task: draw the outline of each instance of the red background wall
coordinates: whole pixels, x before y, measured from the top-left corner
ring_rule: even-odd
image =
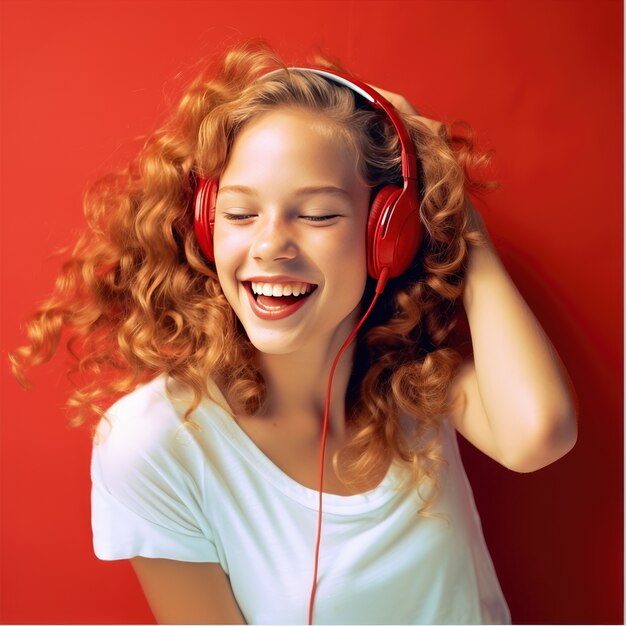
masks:
[[[67,390],[63,354],[33,374],[34,392],[24,392],[9,375],[5,355],[22,341],[21,324],[52,285],[58,265],[51,252],[70,240],[81,224],[81,194],[87,181],[127,158],[136,147],[132,140],[153,130],[169,108],[180,85],[174,77],[203,55],[210,55],[243,38],[262,35],[291,62],[304,59],[316,44],[325,48],[368,81],[404,94],[425,114],[448,120],[463,118],[474,124],[484,148],[497,148],[496,175],[503,185],[481,208],[506,265],[550,335],[570,371],[580,399],[580,437],[575,450],[560,462],[535,474],[515,475],[465,445],[464,451],[488,542],[516,623],[623,623],[622,233],[623,113],[622,3],[618,1],[448,1],[244,2],[3,0],[2,5],[2,434],[1,621],[17,623],[148,623],[152,619],[127,562],[99,563],[92,554],[89,517],[88,434],[68,428],[62,406]]]

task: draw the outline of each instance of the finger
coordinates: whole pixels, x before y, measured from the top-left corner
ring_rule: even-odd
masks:
[[[368,85],[374,89],[389,101],[399,111],[407,114],[418,115],[417,111],[415,109],[407,99],[400,95],[368,83]]]
[[[407,99],[403,96],[368,83],[367,84],[374,89],[389,101],[396,109],[402,113],[416,116],[419,120],[421,122],[429,128],[433,133],[438,134],[438,132],[443,123],[420,115]]]

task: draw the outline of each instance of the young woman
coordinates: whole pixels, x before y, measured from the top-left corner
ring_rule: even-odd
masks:
[[[259,45],[230,51],[221,66],[189,87],[170,123],[152,137],[131,167],[96,184],[85,199],[89,228],[65,267],[53,295],[29,326],[29,344],[12,357],[17,372],[51,357],[65,326],[80,369],[89,378],[71,399],[80,420],[110,405],[97,427],[92,464],[94,547],[101,559],[130,559],[158,621],[176,623],[304,623],[307,619],[319,623],[507,623],[510,618],[483,536],[456,442],[456,430],[485,453],[512,470],[529,473],[557,460],[575,444],[576,420],[566,374],[545,334],[504,270],[466,193],[481,187],[471,174],[482,158],[467,139],[452,136],[448,127],[420,117],[403,97],[371,87],[330,67],[330,73],[285,67],[272,51]],[[472,357],[463,360],[451,344],[451,331],[463,307],[471,330]]]

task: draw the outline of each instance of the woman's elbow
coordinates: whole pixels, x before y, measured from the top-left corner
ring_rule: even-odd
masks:
[[[519,446],[514,454],[504,460],[503,465],[515,472],[524,473],[534,472],[555,462],[570,452],[576,443],[578,434],[577,421],[577,413],[573,406],[568,406],[548,414],[544,414],[534,421],[535,426],[532,432],[527,438],[524,446]]]

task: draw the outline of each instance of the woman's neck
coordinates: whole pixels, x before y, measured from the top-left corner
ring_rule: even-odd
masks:
[[[318,436],[322,428],[329,375],[332,365],[341,344],[324,351],[314,346],[288,354],[281,355],[267,354],[259,354],[260,367],[266,383],[268,395],[267,412],[275,420],[301,421],[300,427],[313,436]],[[345,399],[352,368],[354,344],[344,352],[338,363],[333,378],[329,429],[333,435],[342,438],[345,434]]]

